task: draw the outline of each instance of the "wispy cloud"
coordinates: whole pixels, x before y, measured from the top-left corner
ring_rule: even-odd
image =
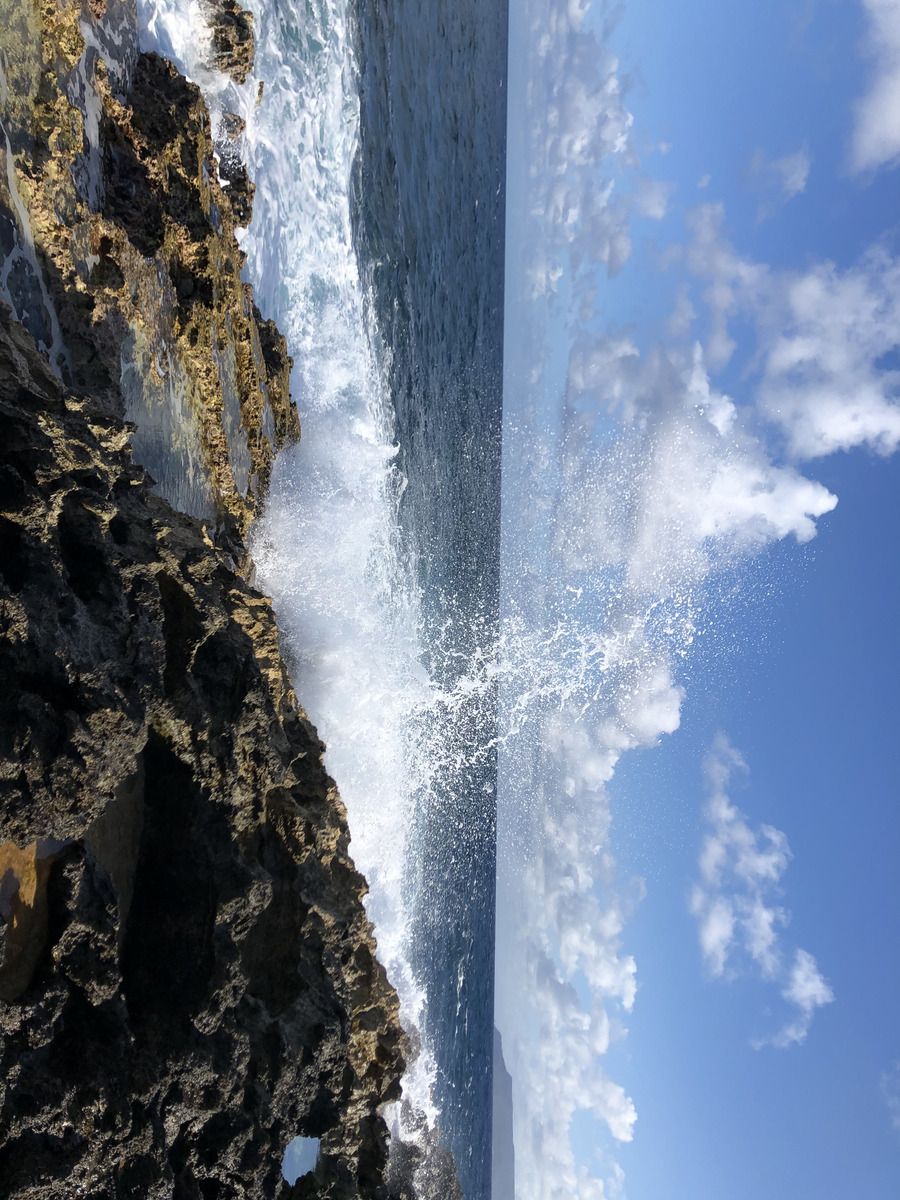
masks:
[[[748,169],[750,179],[763,193],[757,212],[757,221],[761,222],[771,216],[787,202],[805,191],[812,163],[810,152],[807,147],[802,147],[796,151],[772,160],[767,159],[762,150],[757,150],[751,159]]]
[[[900,1134],[900,1061],[895,1061],[887,1071],[882,1074],[881,1081],[881,1091],[888,1110],[893,1128]]]
[[[629,339],[609,336],[574,345],[569,372],[570,403],[579,415],[572,422],[572,444],[566,458],[567,485],[563,530],[569,568],[602,562],[612,565],[623,555],[632,586],[673,593],[706,576],[714,565],[791,534],[804,543],[814,536],[816,519],[836,506],[835,496],[791,467],[773,464],[764,445],[746,429],[740,409],[711,383],[701,346],[656,350],[643,359]],[[618,415],[628,427],[615,453],[621,460],[599,467],[590,448],[591,416]],[[575,436],[580,422],[585,428],[584,437]]]
[[[856,106],[854,132],[851,153],[851,167],[858,172],[896,165],[900,159],[900,28],[900,0],[861,0],[868,20],[868,31],[865,48],[874,65],[874,77],[868,91]]]
[[[797,1008],[798,1014],[774,1035],[755,1040],[753,1044],[758,1048],[768,1044],[781,1048],[801,1043],[806,1039],[815,1010],[834,1001],[834,993],[821,974],[813,956],[803,949],[797,949],[787,985],[782,992],[783,998]]]
[[[641,179],[637,187],[635,201],[636,210],[640,215],[660,221],[666,214],[670,197],[673,190],[673,185],[648,177]]]
[[[853,266],[841,271],[832,262],[817,263],[804,272],[778,271],[741,256],[723,235],[724,209],[720,204],[701,204],[688,215],[691,238],[683,255],[689,271],[706,284],[704,298],[710,318],[705,346],[712,367],[726,366],[736,346],[729,325],[738,314],[754,323],[757,343],[751,370],[751,388],[760,414],[784,433],[790,455],[804,461],[862,445],[886,455],[900,447],[900,372],[891,365],[889,354],[900,345],[900,259],[875,245]]]
[[[707,583],[717,573],[780,537],[813,537],[816,519],[836,503],[826,488],[768,460],[764,447],[744,427],[734,402],[711,386],[700,346],[641,356],[627,337],[579,341],[571,355],[567,399],[557,438],[546,441],[532,429],[510,431],[509,460],[525,476],[514,485],[528,500],[518,562],[521,605],[529,614],[520,627],[507,620],[500,688],[510,736],[501,753],[498,928],[497,1018],[514,1083],[517,1163],[526,1200],[586,1200],[594,1184],[579,1172],[568,1134],[576,1112],[591,1111],[619,1141],[630,1140],[637,1115],[630,1096],[603,1069],[602,1058],[637,996],[636,964],[623,947],[623,929],[633,903],[623,898],[611,849],[608,783],[623,752],[653,745],[679,727],[684,696],[679,666],[697,636]],[[762,879],[780,845],[775,833],[754,850],[745,846],[739,869]],[[766,954],[768,914],[750,909],[739,917],[761,962]],[[527,557],[542,545],[535,595],[528,594]],[[720,905],[724,928],[707,930],[710,943],[729,940],[728,915]]]
[[[856,266],[840,272],[832,263],[820,263],[804,273],[779,275],[775,280],[777,312],[757,313],[762,335],[764,366],[758,398],[763,412],[785,431],[791,451],[806,460],[863,445],[881,454],[893,454],[900,445],[900,406],[897,402],[900,372],[884,365],[884,358],[900,343],[900,260],[875,247]]]
[[[638,164],[631,137],[633,118],[626,106],[618,59],[608,47],[608,37],[620,13],[613,7],[605,27],[599,31],[585,26],[586,4],[556,4],[548,0],[532,0],[528,7],[530,28],[529,97],[530,108],[542,118],[532,128],[528,157],[533,185],[529,200],[533,216],[542,233],[533,276],[535,297],[554,293],[561,275],[560,264],[568,257],[573,267],[604,265],[612,277],[619,272],[631,253],[628,219],[632,201],[616,192],[610,175],[620,166]],[[647,203],[657,211],[665,199],[661,185],[647,179],[644,194]],[[606,180],[598,176],[602,163],[608,167]]]
[[[769,1044],[782,1048],[805,1041],[815,1010],[835,999],[831,989],[822,976],[812,955],[799,948],[787,964],[780,934],[791,918],[781,903],[781,881],[792,857],[785,833],[765,823],[754,830],[729,797],[728,790],[735,775],[747,775],[746,762],[723,734],[719,734],[703,766],[709,793],[707,820],[710,826],[699,857],[700,880],[691,892],[690,907],[698,922],[699,941],[707,969],[714,978],[734,978],[748,973],[781,986],[781,994],[795,1011],[781,1029],[752,1043],[758,1047]]]
[[[780,538],[808,541],[837,499],[799,469],[802,459],[857,445],[894,448],[895,384],[882,360],[900,323],[892,301],[894,259],[874,254],[847,271],[819,263],[802,272],[779,272],[740,253],[724,234],[724,208],[706,203],[692,211],[686,242],[671,257],[678,270],[666,342],[646,349],[633,330],[598,329],[592,299],[629,261],[633,215],[664,216],[671,188],[648,179],[638,161],[620,68],[601,22],[585,23],[585,3],[526,0],[532,51],[526,108],[528,196],[518,270],[531,281],[513,364],[521,382],[516,419],[504,428],[504,453],[519,475],[504,482],[521,501],[505,506],[518,609],[507,623],[499,693],[510,735],[499,751],[497,1016],[514,1090],[517,1185],[524,1200],[595,1200],[612,1195],[616,1166],[605,1156],[599,1175],[581,1162],[570,1132],[577,1112],[591,1112],[620,1141],[630,1141],[638,1114],[626,1090],[606,1074],[604,1055],[623,1030],[637,993],[637,969],[623,933],[639,891],[620,880],[612,851],[608,784],[623,752],[654,744],[679,727],[684,694],[682,666],[698,636],[710,580]],[[728,799],[728,778],[742,770],[739,756],[723,743],[710,767],[712,822],[694,900],[704,961],[714,978],[745,972],[767,983],[786,1017],[767,1041],[784,1046],[804,1040],[814,1013],[833,996],[811,955],[788,944],[781,887],[792,854],[783,831],[751,824]],[[806,187],[810,156],[803,150],[759,165],[775,202],[784,203]],[[747,371],[732,398],[716,382],[739,341]],[[612,20],[621,7],[609,1],[601,10]],[[829,409],[829,387],[841,404]]]

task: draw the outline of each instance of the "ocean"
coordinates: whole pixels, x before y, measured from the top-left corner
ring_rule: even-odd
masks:
[[[400,994],[403,1020],[420,1050],[403,1083],[405,1102],[388,1115],[397,1137],[415,1137],[423,1113],[453,1154],[466,1200],[490,1197],[493,1034],[495,862],[507,38],[506,1],[442,0],[430,4],[254,1],[257,56],[254,77],[241,89],[213,72],[199,8],[193,0],[141,4],[142,44],[166,54],[204,88],[215,127],[223,112],[238,113],[247,124],[240,145],[256,188],[253,222],[243,238],[247,277],[263,315],[277,321],[295,361],[291,388],[301,416],[302,442],[279,457],[266,512],[253,532],[259,586],[273,597],[296,690],[327,745],[326,761],[348,809],[352,854],[370,884],[368,909],[389,975]]]
[[[398,465],[406,481],[401,518],[434,623],[453,618],[461,605],[471,620],[454,622],[464,665],[483,637],[470,621],[479,618],[496,630],[499,569],[499,480],[502,397],[505,142],[506,4],[441,3],[356,6],[361,122],[351,213],[365,296],[371,298],[380,341],[389,362],[389,383],[399,450]]]
[[[361,107],[360,147],[351,208],[358,261],[386,362],[403,492],[398,511],[400,535],[422,602],[423,665],[446,700],[429,715],[439,744],[439,767],[417,801],[414,817],[416,850],[408,880],[414,969],[425,986],[422,1034],[435,1053],[438,1118],[468,1198],[490,1196],[497,743],[496,649],[499,635],[499,608],[507,19],[506,4],[442,3],[356,6]]]

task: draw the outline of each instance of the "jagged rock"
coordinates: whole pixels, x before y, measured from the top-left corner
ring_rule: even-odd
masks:
[[[386,1179],[392,1200],[465,1200],[459,1181],[453,1156],[442,1142],[439,1126],[429,1126],[424,1114],[417,1111],[405,1100],[402,1105],[403,1124],[408,1140],[392,1140]]]
[[[214,144],[219,164],[218,172],[220,179],[227,188],[235,223],[238,227],[246,227],[251,221],[255,186],[250,180],[241,153],[245,122],[236,114],[227,112],[222,115]]]
[[[414,1195],[398,1166],[397,1187],[385,1190],[385,1129],[378,1106],[398,1097],[403,1051],[396,997],[384,977],[361,902],[366,887],[349,858],[345,812],[321,762],[322,747],[289,687],[270,604],[250,588],[244,534],[265,500],[274,454],[300,434],[284,338],[254,305],[234,229],[250,219],[254,191],[240,158],[241,121],[226,116],[215,145],[200,91],[160,57],[139,53],[135,0],[0,0],[4,50],[0,91],[0,597],[0,1194],[1,1200],[162,1200],[289,1200]],[[230,0],[208,9],[217,64],[241,82],[253,64],[252,18]],[[280,1178],[281,1154],[295,1135],[322,1137],[320,1165],[291,1189]],[[421,1182],[422,1156],[398,1146]],[[428,1200],[455,1195],[442,1174]]]
[[[250,11],[242,9],[236,0],[205,0],[204,8],[212,37],[215,67],[239,84],[243,84],[253,69],[255,56],[255,40],[253,30],[253,15]]]
[[[198,521],[173,511],[130,460],[125,427],[66,390],[5,308],[0,325],[0,611],[4,703],[0,712],[0,909],[6,934],[0,980],[0,1189],[4,1197],[52,1200],[74,1197],[261,1198],[290,1194],[280,1178],[280,1158],[292,1136],[322,1137],[320,1165],[296,1193],[328,1197],[380,1197],[386,1134],[377,1106],[398,1096],[402,1061],[397,999],[384,977],[362,902],[366,886],[349,859],[346,814],[321,762],[322,747],[288,685],[270,602],[250,589]]]
[[[0,0],[0,16],[7,16],[5,86],[0,91],[0,120],[9,136],[10,164],[4,139],[0,137],[0,258],[9,263],[0,295],[35,338],[64,382],[109,414],[132,420],[135,458],[156,478],[158,491],[180,509],[209,521],[212,535],[239,554],[243,536],[263,500],[275,452],[300,434],[289,392],[290,361],[282,338],[263,326],[241,273],[244,258],[233,232],[251,216],[253,188],[234,148],[219,181],[208,112],[198,89],[158,56],[139,54],[134,0],[108,0],[99,15],[70,0],[49,7],[34,0]],[[252,30],[232,8],[221,9],[226,27],[248,31],[252,61]]]

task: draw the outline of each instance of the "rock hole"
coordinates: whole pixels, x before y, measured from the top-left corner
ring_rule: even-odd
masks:
[[[282,1160],[282,1173],[284,1180],[292,1187],[300,1177],[315,1170],[318,1160],[320,1148],[320,1139],[298,1136],[289,1143]]]
[[[110,565],[107,561],[104,549],[104,533],[96,516],[83,507],[76,496],[71,495],[66,497],[58,525],[60,552],[70,586],[77,597],[87,605],[98,595],[109,602],[113,600],[117,590]]]
[[[133,895],[123,944],[122,963],[124,994],[136,1025],[166,1027],[168,1038],[187,1028],[192,1017],[203,1006],[214,964],[214,924],[216,901],[209,846],[219,835],[202,820],[202,797],[191,771],[156,733],[152,733],[144,752],[144,813]]]

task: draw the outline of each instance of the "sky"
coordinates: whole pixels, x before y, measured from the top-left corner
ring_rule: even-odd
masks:
[[[500,752],[497,1018],[514,1091],[518,1199],[739,1200],[900,1196],[900,1030],[896,1018],[900,908],[897,723],[900,484],[900,1],[883,0],[761,0],[756,4],[512,0],[511,17],[504,463],[507,746]],[[523,717],[512,698],[526,693],[542,699]]]

